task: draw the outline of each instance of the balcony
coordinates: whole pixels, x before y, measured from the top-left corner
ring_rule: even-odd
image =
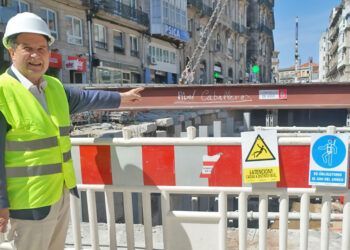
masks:
[[[261,5],[265,5],[268,9],[272,9],[274,5],[273,1],[269,0],[261,0],[259,1]]]
[[[248,31],[247,30],[246,26],[240,24],[239,27],[239,33],[244,34]]]
[[[263,24],[261,24],[260,27],[260,32],[267,34],[269,36],[273,36],[273,33],[271,29],[265,25]]]
[[[139,55],[139,51],[135,50],[131,50],[130,52],[130,56],[137,57],[138,59]]]
[[[99,5],[98,6],[98,10],[101,10],[107,13],[112,15],[119,16],[126,19],[137,23],[146,27],[149,27],[149,19],[148,14],[142,11],[125,4],[118,2],[110,0],[101,0]]]
[[[125,54],[125,48],[123,47],[115,46],[113,47],[114,53],[122,54]]]
[[[210,17],[212,15],[213,11],[213,9],[205,4],[204,4],[202,0],[188,0],[187,2],[187,6],[190,7],[192,6],[196,8],[198,13],[200,13],[201,16],[206,16]]]
[[[232,23],[232,30],[235,32],[239,33],[240,31],[240,27],[239,23],[233,22]]]
[[[96,41],[95,42],[95,47],[101,49],[107,50],[107,43],[106,42]]]

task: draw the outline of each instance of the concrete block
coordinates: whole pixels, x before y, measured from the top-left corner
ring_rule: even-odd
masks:
[[[199,135],[197,136],[202,137],[208,137],[208,126],[199,126]]]
[[[181,124],[178,124],[174,126],[174,137],[180,137],[181,136],[182,126]]]
[[[156,133],[156,137],[167,137],[167,131],[157,130]]]
[[[222,135],[222,122],[220,121],[214,121],[213,124],[213,136],[216,137],[221,137]]]
[[[155,122],[158,127],[168,127],[174,125],[174,119],[172,118],[159,118],[161,119],[156,119]]]

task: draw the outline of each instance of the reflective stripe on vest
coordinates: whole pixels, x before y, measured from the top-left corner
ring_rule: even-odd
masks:
[[[58,146],[58,142],[57,137],[48,137],[50,138],[39,139],[28,141],[6,141],[6,145],[5,147],[7,151],[31,151],[49,148],[52,147]]]
[[[57,164],[53,164],[38,166],[25,166],[21,167],[9,168],[6,169],[6,173],[7,177],[22,177],[39,176],[52,174],[61,173],[62,171],[62,165],[63,164],[59,163]]]
[[[68,161],[72,158],[71,155],[71,151],[70,151],[63,153],[63,162],[67,162]]]
[[[71,130],[71,126],[67,126],[65,127],[61,127],[59,128],[60,134],[60,136],[69,136],[70,130]]]

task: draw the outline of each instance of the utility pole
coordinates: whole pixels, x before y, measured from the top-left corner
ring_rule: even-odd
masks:
[[[93,79],[93,61],[94,57],[92,56],[94,55],[93,48],[92,39],[93,34],[92,30],[93,24],[92,20],[95,14],[97,13],[99,6],[95,4],[95,0],[90,0],[89,5],[89,9],[86,10],[87,23],[88,27],[88,48],[89,68],[89,85],[92,85]]]
[[[296,18],[295,35],[295,82],[299,82],[298,78],[299,66],[299,60],[298,43],[298,15]]]

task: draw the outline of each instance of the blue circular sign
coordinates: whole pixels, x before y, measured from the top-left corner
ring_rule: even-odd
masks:
[[[345,145],[341,139],[336,136],[330,135],[326,135],[317,139],[312,148],[312,156],[314,160],[320,167],[328,169],[334,168],[340,165],[344,161],[346,154],[346,149]]]

